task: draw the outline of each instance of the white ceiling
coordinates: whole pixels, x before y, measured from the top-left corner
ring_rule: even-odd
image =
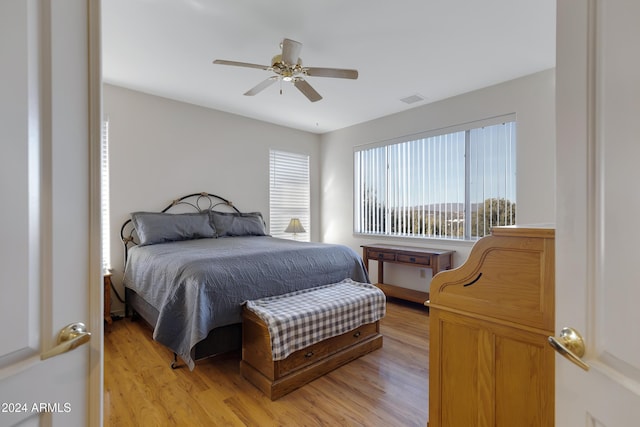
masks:
[[[311,132],[322,133],[398,112],[550,68],[555,66],[555,0],[315,0],[103,0],[103,76],[105,82],[145,92]],[[291,84],[283,83],[281,96],[278,82],[255,96],[242,94],[271,75],[268,71],[211,64],[214,58],[269,65],[272,57],[280,52],[279,44],[284,37],[303,43],[301,57],[307,67],[356,68],[360,72],[357,80],[311,77],[306,80],[325,98],[313,104]],[[424,101],[408,105],[399,100],[415,94],[425,97]]]

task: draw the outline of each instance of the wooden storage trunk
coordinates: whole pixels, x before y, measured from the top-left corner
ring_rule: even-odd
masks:
[[[282,360],[274,361],[272,355],[271,340],[268,328],[257,315],[245,307],[243,313],[243,335],[242,358],[240,365],[240,372],[242,376],[266,394],[271,400],[275,400],[317,378],[361,356],[381,347],[383,339],[379,332],[379,321],[363,325],[346,333],[325,340],[297,351]]]

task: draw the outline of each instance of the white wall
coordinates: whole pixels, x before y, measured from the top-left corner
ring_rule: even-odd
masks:
[[[123,266],[123,251],[119,236],[120,227],[132,211],[145,210],[158,211],[180,196],[203,191],[217,194],[230,200],[242,211],[260,211],[269,223],[269,149],[274,148],[310,155],[311,201],[311,240],[320,240],[319,201],[319,136],[239,116],[146,94],[107,84],[104,85],[103,106],[105,118],[109,118],[111,217],[111,251],[115,282],[120,291]],[[118,311],[118,303],[111,308]]]
[[[486,88],[322,135],[321,162],[321,201],[322,241],[345,244],[359,251],[362,244],[380,242],[451,249],[456,250],[454,265],[458,266],[466,259],[471,248],[471,243],[455,243],[425,239],[397,239],[357,236],[353,234],[353,148],[360,145],[470,122],[515,112],[517,123],[517,224],[553,223],[555,214],[555,70],[547,70],[535,74]],[[408,267],[385,265],[385,282],[401,284],[414,289],[427,290],[425,279],[421,279],[419,269]],[[371,280],[377,280],[374,261],[371,265]]]

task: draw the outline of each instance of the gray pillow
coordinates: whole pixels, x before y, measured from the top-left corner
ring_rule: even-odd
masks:
[[[208,212],[198,213],[188,213],[176,214],[149,212],[135,212],[131,214],[133,224],[140,241],[140,245],[149,245],[158,243],[174,241],[216,237],[216,231],[211,222]]]
[[[238,236],[263,236],[267,235],[264,221],[260,212],[244,213],[234,213],[211,211],[211,215],[212,221],[217,233],[217,237]]]

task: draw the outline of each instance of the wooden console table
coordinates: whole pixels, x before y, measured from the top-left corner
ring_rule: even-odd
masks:
[[[430,268],[434,277],[440,271],[452,269],[452,256],[454,251],[396,245],[384,244],[373,244],[371,245],[362,245],[363,251],[363,257],[367,270],[369,270],[369,260],[374,260],[378,261],[378,283],[376,284],[387,296],[394,297],[423,304],[429,298],[429,293],[384,283],[384,263],[392,263],[424,268]]]

